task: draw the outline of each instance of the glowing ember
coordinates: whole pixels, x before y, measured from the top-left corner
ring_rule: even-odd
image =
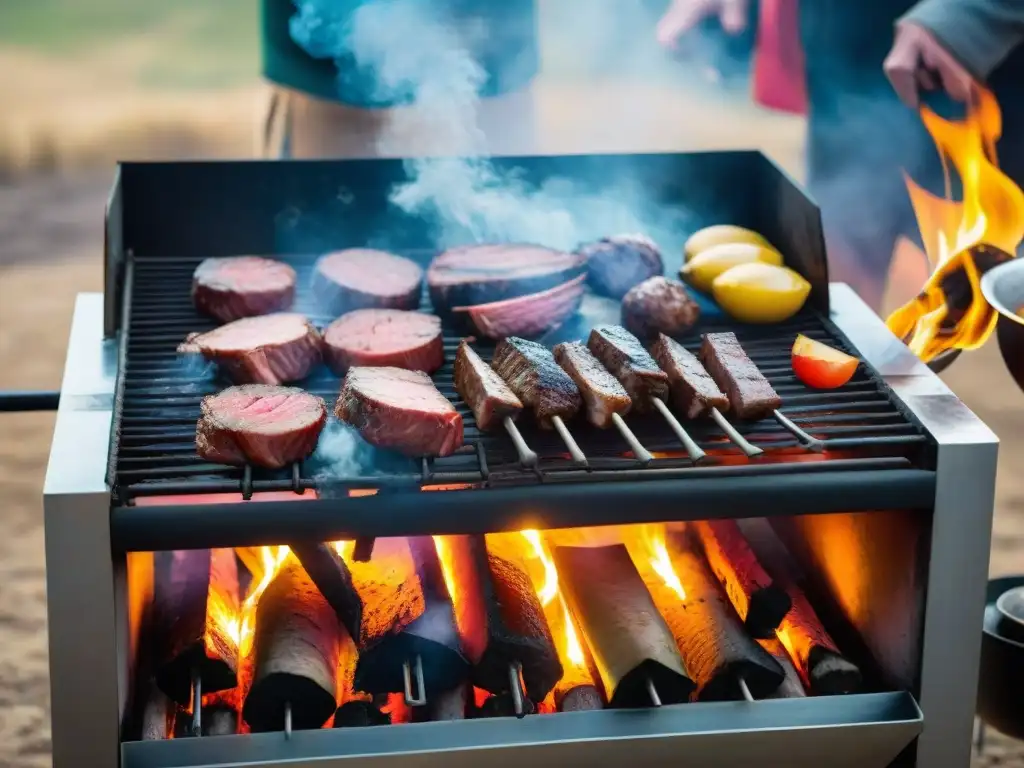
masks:
[[[458,584],[454,569],[450,548],[446,539],[442,536],[432,536],[442,572],[449,596],[454,601],[457,596],[457,588]]]
[[[349,540],[332,542],[331,544],[341,559],[347,563],[351,563],[355,547],[355,541]]]
[[[660,528],[649,528],[645,531],[644,538],[650,553],[649,563],[653,571],[663,580],[665,584],[677,594],[681,600],[686,600],[686,592],[674,569],[666,546],[664,531]]]

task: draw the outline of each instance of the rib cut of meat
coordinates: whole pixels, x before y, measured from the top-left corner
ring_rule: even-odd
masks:
[[[559,364],[569,375],[579,388],[586,406],[588,419],[592,424],[600,428],[611,427],[613,414],[625,415],[631,408],[632,402],[622,384],[597,360],[586,346],[580,342],[565,342],[554,347],[554,357]]]
[[[646,412],[652,410],[651,398],[666,400],[668,393],[668,378],[636,337],[620,326],[602,325],[593,329],[589,337],[587,346],[594,355],[623,386],[630,397],[636,412]]]
[[[728,398],[721,390],[698,359],[682,345],[661,333],[650,349],[660,368],[668,374],[674,407],[691,419],[707,414],[711,408],[716,408],[721,412],[727,411],[730,405]]]
[[[196,441],[198,456],[212,462],[233,465],[249,463],[263,467],[276,469],[301,460],[313,453],[327,416],[327,409],[322,399],[297,388],[252,384],[230,387],[215,395],[205,397],[201,404],[201,416],[197,424]]]
[[[482,335],[492,339],[499,340],[507,336],[536,337],[559,326],[579,308],[584,292],[585,274],[568,282],[542,292],[529,294],[511,299],[468,307],[457,307],[452,311],[468,313],[476,330]]]
[[[620,300],[632,287],[653,276],[663,274],[664,268],[661,252],[653,241],[642,235],[621,235],[605,238],[582,246],[578,251],[586,260],[590,284],[597,293]]]
[[[411,260],[383,251],[367,249],[349,249],[327,254],[318,260],[314,270],[312,289],[319,304],[327,311],[336,316],[361,308],[387,308],[409,310],[417,308],[420,302],[423,273],[421,268]]]
[[[240,319],[205,333],[190,335],[178,348],[178,353],[200,353],[208,360],[216,362],[236,384],[254,383],[277,385],[301,380],[307,376],[321,359],[322,341],[320,334],[304,315],[293,313],[277,313],[264,316]]]
[[[453,405],[438,391],[426,373],[391,367],[353,367],[347,372],[335,409],[337,418],[356,427],[366,441],[377,447],[394,450],[409,456],[448,456],[463,445],[463,422]]]
[[[224,322],[282,311],[290,308],[294,299],[296,284],[296,273],[292,267],[279,261],[257,256],[239,256],[222,258],[209,258],[200,263],[193,274],[192,299],[197,311]]]
[[[640,338],[648,338],[661,332],[675,337],[683,335],[697,323],[700,317],[700,307],[689,294],[685,286],[678,281],[659,276],[641,282],[628,291],[622,301],[622,322],[625,327]]]
[[[757,419],[768,415],[782,405],[782,400],[765,377],[747,355],[732,332],[704,334],[699,357],[717,384],[728,396],[732,412],[740,419]]]
[[[497,344],[492,361],[492,367],[522,402],[533,410],[536,420],[541,427],[548,429],[553,428],[553,417],[568,419],[577,413],[583,402],[578,388],[566,372],[559,367],[551,351],[540,344],[516,337],[508,337]]]
[[[582,270],[584,261],[583,257],[534,245],[513,244],[466,246],[452,249],[438,255],[427,270],[427,281],[432,302],[438,311],[448,311],[455,307],[467,307],[501,301],[543,291],[562,284],[578,276]]]
[[[329,325],[324,332],[324,348],[326,361],[335,373],[343,374],[352,366],[389,366],[432,373],[444,364],[443,338],[440,319],[432,315],[409,311],[386,309],[364,309],[347,313]]]
[[[463,400],[472,409],[479,430],[487,431],[499,427],[507,415],[516,419],[523,408],[523,404],[505,382],[470,346],[464,339],[457,350],[454,366],[454,380],[456,388]]]

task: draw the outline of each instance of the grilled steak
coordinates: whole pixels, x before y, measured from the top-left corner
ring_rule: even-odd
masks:
[[[361,308],[386,308],[412,310],[419,306],[423,273],[420,267],[408,259],[382,251],[367,249],[349,249],[327,254],[318,260],[314,270],[312,290],[319,304],[327,311],[336,316]]]
[[[320,433],[326,421],[327,409],[322,399],[297,388],[252,384],[231,387],[203,399],[196,432],[197,455],[211,462],[233,465],[249,463],[266,468],[280,468],[307,457],[315,450]]]
[[[619,381],[606,370],[585,345],[580,342],[565,342],[554,347],[554,357],[559,364],[573,380],[580,390],[587,412],[588,420],[594,425],[600,428],[607,428],[611,426],[613,413],[624,415],[630,410],[632,403],[627,393]]]
[[[624,387],[632,401],[634,409],[638,412],[646,412],[652,409],[651,398],[666,400],[668,393],[668,377],[657,365],[638,339],[621,326],[603,325],[593,329],[586,345],[594,355]]]
[[[324,352],[326,361],[335,373],[344,374],[351,366],[389,366],[432,373],[444,364],[443,340],[440,319],[432,315],[409,311],[386,309],[364,309],[351,312],[334,321],[324,330]]]
[[[193,274],[192,299],[197,311],[223,322],[229,322],[246,317],[256,316],[289,309],[294,299],[296,283],[296,272],[288,265],[271,259],[255,256],[239,256],[224,258],[209,258],[200,263]]]
[[[378,447],[394,450],[409,456],[448,456],[463,445],[463,422],[455,408],[436,388],[427,373],[391,367],[352,367],[345,377],[335,409],[337,418],[354,426],[368,443]]]
[[[507,336],[536,337],[559,326],[579,308],[583,297],[585,276],[581,275],[571,281],[539,293],[535,293],[501,301],[469,307],[456,307],[455,312],[467,312],[476,330],[482,335],[492,339],[499,340]]]
[[[649,338],[661,333],[677,336],[687,333],[700,319],[700,307],[691,297],[681,282],[660,276],[656,276],[642,282],[632,288],[624,297],[622,303],[622,323],[630,331],[641,338]]]
[[[584,262],[580,256],[533,245],[503,244],[499,245],[478,245],[455,248],[438,255],[427,270],[427,280],[432,301],[436,310],[448,311],[455,307],[466,307],[500,301],[546,290],[567,282],[580,274]]]
[[[240,319],[205,333],[190,335],[178,348],[178,353],[200,353],[208,360],[217,363],[236,384],[256,383],[274,385],[297,381],[306,377],[321,359],[322,339],[319,333],[304,315],[293,313],[278,313],[257,317]]]
[[[668,375],[673,403],[677,410],[684,412],[687,418],[693,419],[706,414],[714,407],[723,412],[727,411],[730,405],[728,397],[722,392],[697,358],[679,343],[663,334],[659,334],[658,338],[651,347],[651,351],[659,366]]]
[[[567,373],[560,368],[551,352],[545,346],[517,337],[508,337],[497,344],[491,366],[526,406],[532,409],[539,426],[550,429],[556,416],[566,420],[575,415],[581,406],[582,400],[579,390]]]
[[[523,409],[523,404],[497,373],[485,362],[479,356],[466,341],[462,341],[457,351],[454,366],[454,383],[459,394],[473,412],[478,428],[485,431],[498,428],[507,415],[515,419]]]
[[[649,278],[663,273],[664,267],[662,256],[656,244],[644,235],[624,235],[608,237],[581,247],[578,252],[586,260],[589,282],[595,292],[618,299],[622,298],[631,288]]]
[[[704,334],[699,357],[715,381],[728,396],[732,412],[738,417],[744,419],[754,419],[763,417],[782,406],[781,398],[741,347],[733,332]]]

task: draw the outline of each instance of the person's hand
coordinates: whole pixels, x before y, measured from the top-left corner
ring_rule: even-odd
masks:
[[[726,32],[730,34],[736,34],[744,30],[747,24],[748,10],[748,0],[672,0],[671,5],[659,21],[656,32],[658,43],[667,48],[673,48],[680,37],[708,17],[717,16]]]
[[[963,103],[972,98],[980,86],[974,78],[940,42],[925,28],[909,22],[903,22],[897,25],[894,44],[883,65],[885,73],[901,100],[910,108],[919,107],[919,94],[920,90],[933,91],[941,88],[952,98]]]

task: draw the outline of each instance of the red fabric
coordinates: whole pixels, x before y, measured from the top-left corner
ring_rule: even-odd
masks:
[[[804,55],[800,35],[798,0],[761,0],[754,64],[753,97],[758,104],[773,109],[802,115],[807,113],[807,98]]]

